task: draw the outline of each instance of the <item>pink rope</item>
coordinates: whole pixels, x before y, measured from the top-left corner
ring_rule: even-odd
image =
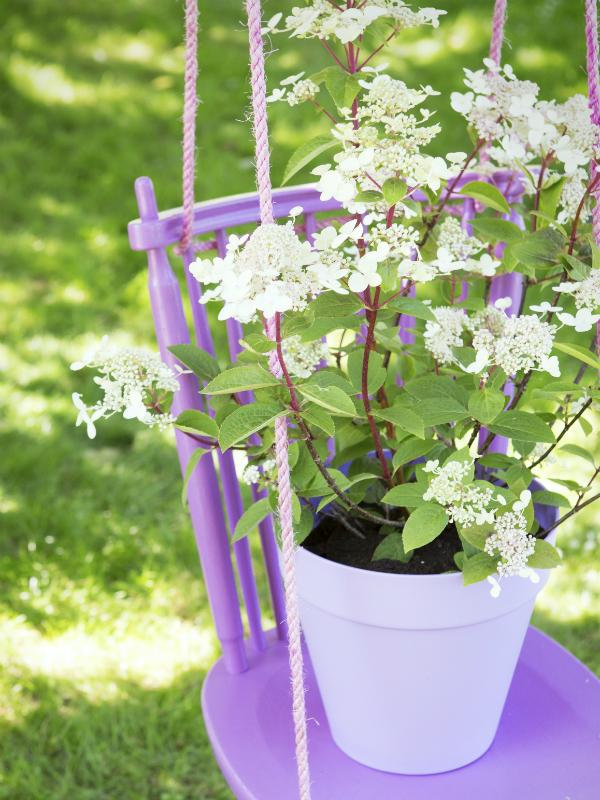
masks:
[[[197,96],[196,92],[198,68],[197,53],[198,21],[198,9],[197,0],[186,0],[185,13],[185,63],[184,86],[183,139],[183,173],[182,177],[183,191],[183,217],[182,234],[179,246],[179,252],[183,253],[191,246],[194,212],[195,154]]]
[[[288,632],[288,641],[292,696],[292,701],[299,794],[300,800],[310,800],[310,781],[304,683],[304,673],[298,596],[296,580],[295,551],[292,512],[292,495],[288,457],[287,422],[282,416],[275,422],[275,452],[278,474],[278,506],[281,528],[283,563],[283,575]],[[256,178],[259,197],[262,224],[269,224],[274,222],[270,165],[263,38],[261,33],[262,17],[260,0],[246,0],[249,34],[253,119],[256,148]],[[266,321],[268,336],[274,340],[278,338],[279,314]],[[277,378],[283,376],[277,353],[273,351],[270,357],[270,369]]]
[[[592,122],[600,129],[600,87],[598,33],[597,6],[597,0],[586,0],[585,5],[586,60],[588,88],[588,103]],[[592,225],[595,242],[600,247],[600,191],[595,191],[594,196],[595,203],[592,213]],[[600,322],[596,329],[596,350],[600,355]],[[594,162],[591,168],[591,178],[593,179],[598,169],[598,164]]]
[[[507,4],[507,0],[496,0],[494,10],[492,25],[492,34],[489,53],[489,56],[496,64],[500,64],[504,35],[504,29],[506,17]]]

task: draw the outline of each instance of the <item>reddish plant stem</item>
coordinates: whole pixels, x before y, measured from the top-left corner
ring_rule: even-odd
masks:
[[[348,72],[348,69],[339,58],[335,52],[330,46],[324,39],[319,39],[319,40],[323,46],[327,51],[336,63],[346,72]]]
[[[362,369],[362,399],[375,447],[376,453],[382,468],[383,476],[389,486],[393,486],[391,474],[383,448],[381,437],[371,410],[371,402],[368,389],[369,361],[371,351],[374,347],[375,343],[374,332],[377,319],[377,310],[366,311],[368,322],[368,327],[366,339],[364,346]],[[381,288],[377,287],[374,294],[373,307],[376,309],[378,305]]]
[[[577,209],[573,222],[569,243],[568,254],[572,256],[577,238],[577,232],[580,219],[585,203],[590,194],[596,189],[600,180],[600,172],[592,179],[582,197]]]
[[[547,168],[553,159],[554,155],[553,151],[550,151],[544,158],[541,165],[536,186],[536,191],[534,199],[533,210],[538,212],[539,207],[543,182]],[[537,229],[537,217],[533,214],[532,225],[532,230],[534,233]]]
[[[400,29],[401,28],[396,27],[380,45],[366,58],[362,62],[357,68],[357,71],[361,71],[386,45],[392,39],[396,36]]]
[[[398,527],[402,527],[404,523],[392,521],[366,511],[351,500],[332,477],[319,455],[313,443],[313,437],[308,426],[301,416],[301,412],[295,387],[287,368],[282,348],[281,325],[281,315],[276,314],[276,349],[283,376],[290,398],[290,403],[296,423],[304,435],[307,448],[310,455],[326,483],[347,509],[350,509],[359,516],[381,525],[385,524]]]

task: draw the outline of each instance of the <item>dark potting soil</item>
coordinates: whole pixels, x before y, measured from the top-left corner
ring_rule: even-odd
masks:
[[[444,532],[431,543],[420,548],[414,552],[412,558],[406,563],[388,559],[371,561],[374,551],[384,538],[379,532],[380,525],[367,521],[352,519],[352,524],[362,532],[365,538],[361,538],[346,528],[337,518],[325,515],[301,545],[311,552],[332,561],[346,565],[373,571],[401,574],[428,575],[457,570],[453,557],[462,547],[454,525],[449,525]]]

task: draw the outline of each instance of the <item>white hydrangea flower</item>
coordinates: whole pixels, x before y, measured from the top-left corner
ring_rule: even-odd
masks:
[[[435,462],[428,462],[425,469],[428,473],[436,475],[430,481],[429,486],[422,497],[426,501],[434,501],[445,507],[450,520],[465,527],[471,527],[493,522],[495,517],[494,511],[488,507],[494,499],[494,491],[492,486],[485,487],[464,482],[473,469],[473,460],[469,461],[450,461],[440,467]]]
[[[285,22],[285,30],[289,31],[291,36],[327,39],[335,37],[343,44],[357,40],[374,21],[380,18],[390,18],[397,29],[429,25],[438,28],[440,16],[447,12],[431,8],[413,10],[401,0],[375,0],[363,3],[358,7],[348,8],[331,3],[326,0],[313,0],[309,5],[302,7],[294,7]]]
[[[479,313],[470,322],[470,326],[473,331],[473,346],[476,351],[485,350],[489,358],[489,363],[500,367],[509,375],[513,375],[520,371],[544,370],[556,375],[559,363],[550,358],[557,326],[541,320],[537,315],[526,315],[509,317],[498,308],[489,307],[484,311]]]
[[[438,247],[443,248],[449,252],[456,260],[465,261],[470,257],[478,253],[487,246],[486,244],[464,230],[460,221],[455,217],[447,216],[439,226],[438,235]]]
[[[294,335],[285,339],[282,344],[282,349],[286,365],[288,370],[293,376],[301,378],[308,378],[315,372],[322,360],[326,359],[329,351],[326,343],[320,341],[305,343],[301,341],[300,336]]]
[[[168,427],[174,420],[171,414],[162,409],[170,394],[178,390],[179,386],[177,379],[172,369],[161,361],[160,355],[133,348],[124,348],[112,352],[104,345],[95,355],[89,357],[86,365],[98,371],[99,375],[93,380],[103,391],[102,398],[89,407],[85,405],[80,394],[73,392],[72,399],[78,411],[76,425],[85,424],[89,438],[95,437],[95,421],[120,413],[126,419],[136,419],[149,426]],[[78,369],[80,365],[76,362],[72,367]]]
[[[240,477],[241,482],[249,486],[254,485],[264,488],[275,485],[277,474],[276,461],[272,457],[259,462],[254,462],[247,464]]]
[[[578,210],[589,181],[589,176],[585,169],[579,168],[565,178],[562,188],[560,198],[560,209],[557,219],[558,223],[564,225],[573,220]],[[580,215],[580,220],[583,224],[589,220],[591,213],[591,200],[589,197],[584,205]]]
[[[452,348],[464,346],[463,336],[468,322],[468,318],[463,310],[451,307],[440,307],[432,310],[438,322],[427,321],[425,326],[424,337],[425,346],[433,356],[437,363],[444,365],[457,363]]]
[[[587,308],[579,308],[574,315],[566,312],[557,314],[558,320],[565,326],[574,328],[575,332],[580,333],[590,331],[595,324],[600,320],[600,314],[594,314]]]
[[[600,269],[593,269],[587,278],[578,282],[564,282],[553,288],[555,291],[572,295],[574,299],[577,309],[586,309],[593,312],[596,309],[600,308]]]
[[[268,98],[267,96],[267,102],[275,102],[285,100],[291,106],[314,99],[320,90],[320,86],[310,79],[303,79],[304,71],[295,75],[289,76],[280,82],[280,87],[276,88]]]
[[[498,516],[495,522],[495,528],[493,532],[487,539],[485,545],[485,552],[492,557],[498,557],[497,572],[500,577],[515,575],[520,575],[527,567],[528,560],[535,550],[535,538],[527,532],[527,521],[522,510],[512,510]]]
[[[260,225],[244,243],[237,239],[229,248],[225,258],[197,260],[190,265],[190,273],[202,284],[217,284],[215,288],[204,293],[201,302],[218,299],[225,303],[219,313],[219,319],[224,320],[232,317],[244,323],[251,321],[262,311],[268,318],[278,312],[305,309],[310,299],[326,288],[342,294],[348,292],[339,281],[347,275],[347,269],[331,263],[324,263],[318,252],[313,250],[308,242],[299,240],[291,221],[284,225],[274,224]]]

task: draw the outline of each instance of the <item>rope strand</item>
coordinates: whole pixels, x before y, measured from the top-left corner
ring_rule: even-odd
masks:
[[[186,0],[185,13],[185,61],[184,84],[183,139],[182,151],[183,155],[182,187],[183,193],[183,217],[182,234],[179,246],[179,252],[183,253],[191,246],[194,212],[194,203],[196,127],[198,58],[197,57],[198,19],[198,9],[197,0]]]
[[[592,122],[598,127],[600,136],[600,87],[598,33],[597,6],[597,0],[586,0],[585,5],[586,62],[588,89],[588,103]],[[595,191],[593,195],[595,203],[592,213],[592,225],[595,244],[600,247],[600,191]],[[600,322],[596,328],[596,350],[600,355]],[[594,160],[591,166],[591,179],[593,180],[598,170],[598,163]]]
[[[492,34],[489,53],[489,57],[497,64],[500,64],[502,49],[504,38],[504,31],[507,7],[507,0],[496,0],[494,10],[492,25]]]
[[[292,495],[288,456],[287,421],[281,416],[275,422],[275,452],[278,475],[278,501],[281,530],[283,561],[283,575],[288,632],[288,642],[292,695],[292,705],[299,793],[300,800],[310,800],[310,780],[304,682],[304,674],[298,594],[296,581],[295,550],[292,513]],[[274,222],[270,165],[263,38],[261,33],[262,19],[260,0],[246,0],[249,34],[253,121],[256,146],[256,177],[262,224],[269,224]],[[272,340],[280,340],[280,314],[266,320],[267,333]],[[272,351],[269,362],[271,370],[276,377],[281,377],[282,370],[277,353]]]

